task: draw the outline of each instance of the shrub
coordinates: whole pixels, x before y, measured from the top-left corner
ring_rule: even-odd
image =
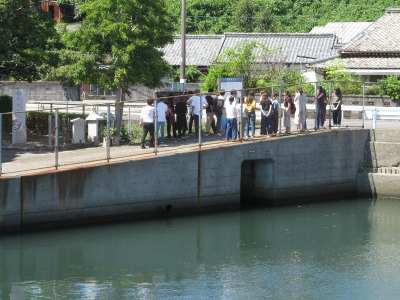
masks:
[[[369,87],[365,90],[365,95],[380,95],[382,92],[380,85],[376,84],[373,85]]]
[[[396,101],[400,101],[400,76],[396,75],[390,75],[383,79],[379,80],[379,84],[381,88],[381,92],[380,94],[381,96],[385,95],[389,96],[391,100]]]

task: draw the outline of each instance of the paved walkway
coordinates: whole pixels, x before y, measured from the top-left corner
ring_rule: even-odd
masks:
[[[29,146],[23,147],[3,147],[2,153],[1,176],[3,177],[18,176],[51,170],[55,170],[56,160],[58,161],[58,169],[63,169],[80,167],[86,165],[101,164],[129,159],[142,159],[154,156],[156,150],[158,155],[162,155],[170,153],[193,151],[202,148],[229,146],[234,145],[234,142],[226,142],[225,137],[218,135],[203,135],[201,145],[194,135],[189,135],[184,138],[166,138],[165,143],[154,148],[140,149],[139,145],[130,145],[115,147],[110,147],[109,157],[106,148],[102,146],[94,147],[85,147],[77,145],[72,145],[60,146],[57,158],[52,148],[46,147],[33,147]],[[361,128],[362,124],[362,120],[348,119],[350,120],[343,120],[342,127],[334,129],[324,129],[327,130],[341,130]],[[400,129],[400,121],[392,120],[380,120],[377,124],[379,128],[387,128]],[[255,138],[250,138],[239,141],[236,143],[264,140],[269,138],[259,136],[259,129],[257,129]],[[307,119],[308,129],[310,130],[305,134],[314,134],[314,119]],[[372,121],[367,119],[364,123],[364,128],[372,129]],[[299,135],[292,126],[292,136]],[[278,136],[269,139],[282,138]],[[283,134],[282,137],[290,137]]]

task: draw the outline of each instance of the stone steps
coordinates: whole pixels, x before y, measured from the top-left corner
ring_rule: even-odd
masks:
[[[374,173],[387,174],[396,175],[400,175],[400,167],[379,167],[377,168],[364,168],[363,171],[367,173]]]
[[[395,174],[399,174],[397,169],[400,167],[400,133],[398,130],[384,129],[370,130],[370,140],[366,142],[365,147],[363,167],[363,172],[368,172],[365,170],[373,170],[370,172],[376,173]]]

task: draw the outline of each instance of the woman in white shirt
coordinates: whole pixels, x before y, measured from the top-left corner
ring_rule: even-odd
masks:
[[[227,121],[226,140],[228,141],[237,139],[237,114],[238,116],[237,109],[235,99],[233,96],[230,96],[226,102],[224,106],[226,114]]]

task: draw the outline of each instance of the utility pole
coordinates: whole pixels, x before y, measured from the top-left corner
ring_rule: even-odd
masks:
[[[185,72],[186,64],[186,0],[182,0],[181,24],[181,57],[180,78],[180,86],[179,90],[184,91],[186,90],[186,76]]]

